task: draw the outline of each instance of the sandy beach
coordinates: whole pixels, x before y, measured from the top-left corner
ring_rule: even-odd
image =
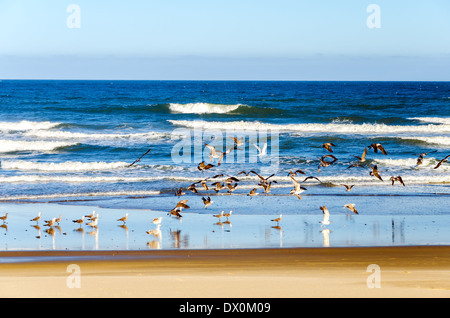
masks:
[[[213,250],[165,250],[143,251],[27,251],[0,252],[0,297],[6,297],[176,297],[203,298],[220,297],[244,298],[313,297],[450,297],[450,246],[409,246],[405,247],[330,248],[229,249]],[[74,272],[67,268],[72,264],[78,266],[78,285],[74,285]],[[378,278],[374,278],[375,271],[369,270],[371,263],[379,266]]]

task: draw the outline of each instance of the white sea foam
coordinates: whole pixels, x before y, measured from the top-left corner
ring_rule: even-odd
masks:
[[[76,145],[76,143],[70,142],[46,141],[30,141],[8,140],[0,140],[0,152],[4,153],[8,152],[23,151],[52,151],[58,148]]]
[[[223,113],[227,113],[235,110],[242,106],[241,104],[229,105],[220,104],[202,103],[191,103],[185,104],[171,103],[169,106],[170,111],[176,113],[187,113],[202,114],[219,113],[219,114]]]
[[[81,197],[117,196],[140,196],[159,195],[161,191],[111,191],[107,192],[94,192],[72,193],[45,194],[41,195],[22,195],[1,197],[0,201],[21,200],[31,200],[59,198],[74,197],[80,198]]]
[[[109,162],[111,163],[103,162],[72,162],[72,161],[57,163],[39,162],[25,161],[21,160],[11,161],[6,161],[2,160],[1,163],[1,168],[4,170],[18,170],[25,171],[29,170],[50,171],[81,171],[104,170],[111,170],[116,169],[123,168],[129,165],[129,163],[123,162]]]
[[[450,137],[444,137],[438,136],[440,137],[401,137],[401,139],[408,140],[416,140],[421,141],[427,143],[445,146],[450,146]]]
[[[48,138],[55,139],[74,139],[97,140],[110,140],[125,139],[150,140],[173,139],[179,139],[181,136],[173,133],[157,132],[135,133],[131,134],[117,134],[111,133],[107,134],[93,133],[85,133],[62,131],[36,130],[38,131],[30,131],[23,134],[28,137]]]
[[[450,125],[450,117],[415,117],[411,118],[407,118],[410,120],[416,120],[427,123],[442,124]]]
[[[43,130],[50,129],[59,125],[61,124],[57,122],[42,121],[44,122],[37,122],[22,120],[24,121],[16,122],[0,122],[0,131],[16,131],[37,130]]]
[[[189,128],[218,129],[243,131],[252,130],[268,130],[289,131],[302,133],[306,132],[313,133],[324,133],[357,134],[381,134],[383,135],[397,133],[437,133],[450,132],[450,125],[430,125],[407,126],[378,124],[339,124],[335,123],[323,124],[312,123],[304,124],[276,124],[264,123],[256,121],[240,121],[226,122],[210,121],[196,120],[192,121],[184,120],[167,120],[172,124]]]

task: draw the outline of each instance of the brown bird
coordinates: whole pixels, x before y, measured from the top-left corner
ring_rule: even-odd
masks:
[[[373,149],[375,153],[377,153],[379,149],[384,155],[387,155],[387,153],[384,148],[380,143],[373,143],[369,146],[368,147]]]
[[[176,192],[176,196],[178,196],[178,197],[186,194],[183,192],[183,188],[181,186]]]
[[[348,204],[344,205],[344,208],[347,208],[353,212],[353,213],[358,214],[359,214],[355,207],[355,204]]]
[[[214,201],[211,200],[209,196],[206,200],[206,198],[202,197],[202,200],[204,204],[204,207],[205,209],[213,203]]]
[[[125,213],[127,214],[123,217],[118,219],[117,221],[120,221],[124,223],[125,224],[128,218],[128,213]]]
[[[73,220],[71,221],[73,222],[81,225],[82,223],[83,225],[85,216],[81,216],[83,217],[81,219]]]
[[[449,157],[450,157],[450,155],[448,155],[438,163],[434,168],[435,169],[439,168],[440,167],[442,163],[447,162]]]
[[[193,192],[194,193],[198,193],[197,189],[195,188],[195,184],[190,185],[188,188],[187,186],[187,190],[189,190]]]
[[[282,214],[279,214],[281,215],[277,218],[271,220],[271,221],[276,222],[277,222],[277,224],[281,221],[282,217]]]
[[[315,179],[320,182],[321,182],[317,177],[313,176],[308,176],[310,177],[307,177],[302,181],[305,182],[310,179]]]
[[[347,192],[351,191],[354,186],[354,185],[349,186],[349,185],[344,184],[340,184],[346,188],[346,191],[349,191]]]
[[[238,184],[236,182],[233,186],[231,183],[227,183],[227,186],[229,190],[226,192],[230,193],[233,192],[236,188]]]
[[[236,148],[244,144],[243,141],[243,137],[242,137],[239,139],[238,139],[235,137],[228,137],[234,140],[235,146],[234,144],[234,149],[238,149]]]
[[[369,165],[370,166],[372,170],[369,174],[369,175],[374,176],[376,176],[379,180],[383,181],[382,177],[380,176],[378,172],[377,165],[376,165],[373,167]]]
[[[326,143],[322,144],[322,147],[329,151],[331,154],[333,151],[331,147],[335,147],[336,145],[330,142],[328,143]]]
[[[184,199],[186,200],[182,200],[178,202],[174,209],[180,210],[180,212],[183,208],[187,209],[191,208],[186,204],[188,200],[189,199]]]
[[[177,209],[175,208],[168,212],[168,215],[172,215],[178,218],[180,218],[183,216],[179,213],[181,212]]]
[[[241,172],[237,173],[237,175],[244,174],[246,176],[247,176],[250,174],[244,171],[239,171]]]
[[[197,166],[199,167],[197,167],[199,171],[207,170],[212,168],[215,166],[211,164],[205,164],[205,161],[203,161]]]
[[[224,185],[220,182],[216,182],[211,184],[211,185],[215,186],[214,190],[216,193],[223,189],[224,189]]]
[[[366,147],[363,152],[362,156],[361,157],[355,156],[354,157],[358,159],[360,162],[364,162],[366,161],[367,147]]]
[[[37,214],[39,215],[34,218],[29,221],[33,221],[38,222],[41,218],[41,212],[40,212]]]
[[[437,150],[426,152],[425,153],[415,154],[419,156],[417,160],[417,161],[416,165],[418,166],[423,164],[423,161],[424,157],[428,155],[428,153],[433,153],[438,151]]]
[[[327,167],[329,166],[338,160],[335,156],[331,155],[326,155],[319,158],[319,159],[321,163],[319,164],[318,169],[320,173],[320,167]],[[327,161],[324,159],[328,158],[328,157],[334,159],[331,161]]]
[[[0,220],[4,221],[3,222],[4,224],[8,216],[8,213],[4,214],[6,215],[0,217]]]
[[[203,181],[200,181],[200,183],[202,186],[206,191],[209,190],[208,186],[205,180],[201,180]]]
[[[254,171],[251,171],[248,173],[252,173],[258,176],[261,180],[260,185],[262,185],[262,183],[267,183],[269,178],[270,178],[276,174],[273,174],[266,178],[263,177]]]
[[[392,185],[394,185],[395,181],[396,181],[400,182],[404,187],[405,185],[403,181],[401,176],[393,177],[393,176],[389,179],[392,181]]]
[[[258,189],[255,188],[253,189],[249,192],[248,196],[252,196],[250,197],[258,195],[260,193],[256,193],[256,190]]]
[[[295,176],[298,174],[296,173],[304,174],[306,173],[300,170],[295,170],[297,171],[292,172],[294,171],[290,171],[287,176]]]

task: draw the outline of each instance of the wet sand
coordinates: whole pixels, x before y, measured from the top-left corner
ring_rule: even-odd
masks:
[[[10,251],[0,252],[0,297],[170,297],[207,298],[214,297],[238,298],[245,297],[257,298],[300,297],[450,297],[450,246],[403,246],[399,247],[296,248],[177,250],[119,251]],[[77,264],[80,276],[74,276],[77,272],[68,271],[69,264]],[[371,264],[378,265],[379,272],[368,269]]]

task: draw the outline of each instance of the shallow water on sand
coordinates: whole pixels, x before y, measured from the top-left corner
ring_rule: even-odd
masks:
[[[272,220],[280,215],[273,213],[247,214],[244,209],[234,210],[231,217],[218,219],[212,216],[218,211],[185,212],[181,219],[170,217],[164,212],[147,209],[118,209],[56,204],[0,204],[1,215],[8,211],[8,218],[0,229],[0,251],[29,250],[135,250],[162,249],[224,249],[247,248],[302,247],[344,247],[367,246],[432,245],[449,245],[450,241],[447,230],[450,226],[450,218],[449,214],[420,215],[409,213],[377,213],[373,209],[371,214],[364,211],[357,215],[343,209],[337,197],[335,204],[329,204],[331,224],[324,226],[319,223],[322,219],[322,212],[316,207],[308,213],[288,214],[283,216],[278,224]],[[92,213],[95,210],[100,216],[97,228],[93,228],[85,223],[81,226],[71,221]],[[51,230],[42,220],[47,220],[62,215],[62,222]],[[147,234],[148,230],[158,229],[151,221],[157,217],[162,217],[159,235]],[[40,222],[30,221],[39,211],[43,214]],[[129,212],[127,223],[116,221]]]

